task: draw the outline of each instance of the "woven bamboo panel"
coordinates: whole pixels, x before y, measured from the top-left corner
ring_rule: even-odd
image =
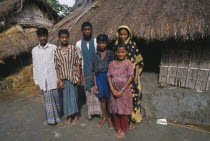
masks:
[[[162,55],[160,67],[159,82],[162,83],[173,85],[178,87],[191,88],[197,90],[205,91],[208,90],[209,86],[210,76],[210,49],[206,47],[193,47],[185,46],[187,47],[168,48],[163,50]]]

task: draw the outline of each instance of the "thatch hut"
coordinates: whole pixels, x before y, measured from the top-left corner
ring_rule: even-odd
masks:
[[[0,76],[4,76],[4,74],[8,74],[16,70],[15,68],[23,65],[27,62],[26,64],[31,64],[31,61],[26,61],[31,58],[31,54],[29,52],[31,48],[35,46],[38,42],[35,31],[37,27],[44,27],[48,28],[52,26],[60,20],[59,15],[49,6],[45,0],[5,0],[0,3],[0,8],[1,6],[0,13],[0,65],[1,69],[0,72]],[[18,59],[13,59],[16,58]]]
[[[6,0],[0,3],[0,7],[2,7],[0,10],[1,32],[0,35],[0,58],[4,58],[10,56],[15,56],[21,53],[21,52],[25,52],[29,50],[27,48],[35,46],[37,43],[36,37],[34,33],[36,28],[40,26],[45,27],[50,27],[56,23],[59,19],[60,17],[58,15],[45,1],[41,0]]]
[[[54,26],[51,30],[51,41],[57,44],[57,34],[58,30],[63,28],[68,29],[71,33],[71,37],[72,43],[74,43],[81,38],[81,24],[85,21],[89,21],[93,24],[94,30],[94,36],[95,36],[101,33],[105,33],[109,35],[110,39],[114,40],[115,38],[116,29],[121,25],[128,25],[136,38],[136,41],[142,51],[145,62],[145,66],[149,68],[149,66],[158,66],[159,80],[160,84],[171,84],[176,86],[192,88],[198,90],[207,90],[209,86],[210,76],[210,54],[209,56],[210,49],[208,46],[209,42],[210,28],[210,0],[175,0],[177,1],[169,0],[111,0],[93,0],[83,8],[77,10]],[[149,63],[151,62],[156,62],[156,64]]]
[[[42,26],[49,27],[53,25],[58,22],[60,18],[56,12],[43,0],[6,0],[2,2],[1,1],[0,6],[2,7],[0,10],[0,20],[5,27],[9,27],[16,24],[19,24],[23,26]]]

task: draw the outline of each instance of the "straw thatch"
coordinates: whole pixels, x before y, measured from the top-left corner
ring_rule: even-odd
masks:
[[[11,15],[12,15],[21,11],[21,10],[25,4],[33,3],[37,5],[39,8],[47,13],[48,13],[50,19],[56,19],[56,21],[59,21],[60,17],[59,16],[45,1],[46,0],[4,0],[4,1],[0,3],[0,8],[1,6],[0,13],[0,20],[6,19],[4,18]]]
[[[24,29],[20,26],[18,25],[14,25],[16,26],[13,26],[2,33],[0,33],[0,59],[3,58],[5,58],[9,56],[15,56],[23,52],[25,52],[29,51],[29,47],[31,47],[35,46],[37,42],[36,37],[36,33],[35,35],[36,28],[32,28]]]
[[[58,14],[49,6],[45,0],[4,0],[4,1],[0,3],[0,21],[2,21],[3,19],[4,27],[0,27],[1,32],[3,33],[0,33],[0,60],[7,57],[11,56],[15,56],[23,52],[25,52],[29,51],[29,48],[34,46],[38,43],[37,38],[35,33],[36,29],[35,27],[43,26],[45,27],[49,27],[55,24],[60,18]],[[0,63],[3,63],[2,60]]]
[[[200,37],[205,37],[210,35],[210,0],[97,0],[99,1],[94,1],[81,10],[75,12],[71,15],[59,22],[51,31],[51,38],[53,42],[57,42],[57,37],[55,37],[59,29],[65,28],[70,30],[71,34],[71,40],[74,42],[81,38],[81,24],[85,21],[90,21],[93,25],[94,33],[94,37],[100,33],[105,33],[109,35],[111,39],[115,38],[116,29],[121,25],[128,25],[135,36],[149,40],[154,39],[163,40],[169,38],[194,39]]]

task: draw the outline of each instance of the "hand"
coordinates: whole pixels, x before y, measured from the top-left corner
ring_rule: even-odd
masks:
[[[123,90],[121,90],[117,92],[116,95],[117,97],[121,97],[123,93]]]
[[[140,76],[135,76],[134,79],[134,83],[137,84],[138,84],[138,77]]]
[[[59,88],[63,89],[65,86],[62,80],[58,80],[57,84],[58,88]]]
[[[96,84],[95,86],[95,93],[98,94],[99,92]]]
[[[39,85],[37,85],[39,84],[35,85],[35,90],[39,91],[40,89]]]
[[[77,83],[77,86],[80,86],[81,84],[80,78]]]
[[[112,92],[114,96],[118,96],[116,94],[118,91],[113,88],[114,89],[111,89]]]

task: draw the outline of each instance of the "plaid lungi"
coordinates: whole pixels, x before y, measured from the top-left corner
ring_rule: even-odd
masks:
[[[42,91],[44,98],[45,111],[46,115],[46,122],[49,124],[54,124],[58,123],[62,121],[60,117],[60,102],[59,98],[58,89],[54,89],[52,90]]]

